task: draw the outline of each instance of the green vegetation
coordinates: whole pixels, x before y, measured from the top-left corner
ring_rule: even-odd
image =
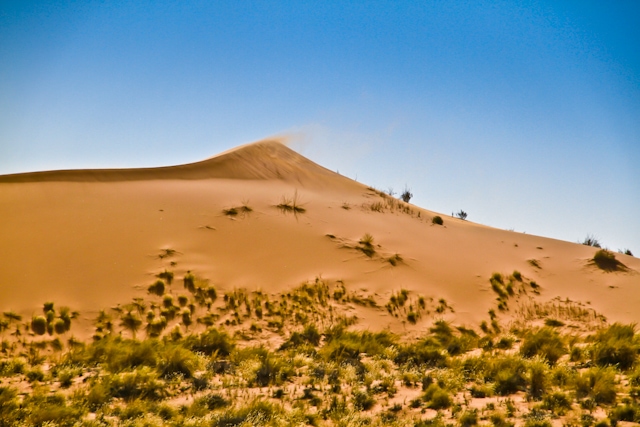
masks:
[[[443,225],[443,219],[439,216],[434,216],[432,219],[432,224],[439,225]]]
[[[521,272],[495,273],[488,279],[498,304],[481,327],[456,325],[446,320],[453,309],[444,299],[423,296],[402,287],[389,293],[387,303],[378,305],[379,295],[354,292],[347,283],[316,278],[278,295],[232,288],[220,293],[211,283],[189,271],[180,278],[184,286],[172,288],[173,272],[163,270],[143,298],[97,313],[93,341],[79,342],[70,335],[74,312],[47,302],[41,312],[26,320],[7,310],[1,318],[4,331],[16,327],[21,333],[4,337],[0,361],[0,426],[118,426],[224,426],[247,425],[285,426],[302,425],[327,426],[369,425],[374,426],[547,426],[560,423],[569,426],[608,426],[640,420],[640,336],[633,325],[607,324],[594,311],[569,301],[553,300],[544,304],[520,302],[511,312],[515,321],[501,324],[499,303],[510,304],[538,289]],[[357,304],[357,310],[376,310],[412,333],[406,336],[362,327],[350,313]],[[373,247],[373,237],[365,235],[359,245]],[[591,331],[581,333],[578,324]]]

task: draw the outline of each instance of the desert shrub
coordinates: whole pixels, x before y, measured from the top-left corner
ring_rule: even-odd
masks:
[[[67,406],[65,398],[62,394],[57,393],[53,394],[45,394],[39,391],[37,391],[25,397],[22,405],[25,410],[26,417],[24,425],[40,426],[49,424],[61,426],[71,426],[82,416],[86,409],[78,406]]]
[[[386,348],[396,345],[397,339],[395,335],[385,332],[372,333],[367,331],[363,332],[357,332],[345,331],[343,327],[339,327],[325,332],[325,339],[326,343],[319,352],[326,358],[337,362],[344,361],[348,359],[359,358],[360,354],[364,353],[370,356],[384,356]]]
[[[7,425],[11,425],[12,418],[17,418],[17,410],[19,406],[19,402],[17,398],[17,389],[10,386],[0,386],[0,420],[7,420]]]
[[[367,232],[358,242],[360,246],[356,248],[365,254],[366,256],[371,257],[375,254],[374,239],[372,235]]]
[[[515,393],[519,391],[524,390],[527,384],[527,367],[524,361],[520,358],[516,356],[505,356],[492,359],[487,367],[485,378],[490,381],[494,382],[494,389],[497,394],[503,396]]]
[[[535,417],[528,417],[524,424],[524,427],[552,427],[551,423],[548,419]]]
[[[156,372],[147,367],[142,367],[130,372],[126,372],[109,376],[102,379],[108,383],[111,396],[124,399],[126,401],[137,399],[144,399],[157,400],[162,398],[165,393],[165,386],[158,378]]]
[[[159,351],[158,358],[158,371],[163,378],[169,378],[174,375],[179,374],[186,378],[192,378],[199,365],[199,361],[196,355],[183,347],[176,345],[166,345]]]
[[[471,387],[470,392],[471,396],[475,398],[482,398],[491,397],[493,394],[493,387],[487,384],[475,384]]]
[[[451,397],[447,391],[443,389],[437,384],[433,383],[427,387],[422,396],[422,398],[425,402],[429,402],[428,407],[436,410],[449,408],[452,405],[453,401]]]
[[[188,290],[189,292],[194,293],[195,291],[195,276],[189,271],[187,271],[187,273],[183,278],[183,284],[184,288]]]
[[[77,375],[77,371],[73,369],[66,368],[58,372],[58,379],[60,383],[60,387],[65,388],[67,388],[71,386],[73,382],[73,380]]]
[[[300,347],[305,345],[318,346],[322,337],[317,328],[314,324],[308,324],[302,332],[293,332],[287,341],[286,341],[281,345],[280,349],[283,350],[290,348]]]
[[[45,375],[43,371],[39,368],[38,367],[34,367],[30,369],[24,374],[29,382],[43,381],[45,379]]]
[[[193,402],[205,408],[210,411],[219,409],[224,408],[230,406],[231,402],[223,397],[220,393],[212,393],[199,397]]]
[[[305,213],[306,210],[300,203],[298,194],[296,189],[293,196],[289,197],[283,196],[280,204],[276,205],[276,207],[286,214],[288,212],[296,214],[301,213]]]
[[[594,342],[590,349],[592,358],[595,363],[600,366],[615,366],[623,370],[630,369],[634,364],[638,355],[638,351],[640,346],[636,338],[634,325],[624,325],[615,323],[606,329],[599,331],[595,336],[593,340]]]
[[[164,270],[156,275],[157,278],[164,280],[169,285],[171,285],[174,278],[174,273],[171,271]]]
[[[614,253],[606,249],[601,249],[597,251],[592,259],[593,263],[601,269],[605,271],[612,271],[623,270],[627,267],[615,258]]]
[[[416,324],[419,317],[418,313],[414,312],[415,311],[410,311],[407,315],[407,321],[412,324]]]
[[[598,239],[594,236],[590,234],[588,234],[582,242],[583,245],[590,246],[598,248],[601,248],[601,245]]]
[[[123,340],[119,338],[113,339],[106,339],[96,342],[89,350],[91,354],[91,359],[105,364],[108,371],[114,373],[135,368],[141,366],[155,367],[157,363],[157,344],[153,340],[137,341]]]
[[[545,395],[543,401],[542,408],[550,411],[555,414],[562,415],[571,410],[572,406],[572,401],[570,397],[566,394],[562,392],[556,392]]]
[[[615,402],[616,398],[616,392],[615,371],[610,368],[592,368],[579,375],[575,380],[575,385],[576,397],[581,398],[590,398],[598,404],[611,404]]]
[[[523,356],[529,358],[538,355],[544,358],[551,364],[555,364],[559,358],[567,352],[565,344],[559,334],[555,330],[545,327],[535,331],[528,332],[525,336],[520,352]]]
[[[352,391],[352,403],[357,410],[370,410],[374,406],[376,402],[374,397],[367,391],[356,389]]]
[[[436,340],[441,347],[445,349],[449,354],[453,356],[464,353],[475,347],[477,343],[477,334],[471,329],[459,327],[457,332],[445,321],[440,320],[435,322],[434,326],[430,327],[430,333],[432,334],[432,338]]]
[[[408,203],[413,196],[413,194],[408,187],[405,187],[404,191],[401,193],[400,197],[404,202]]]
[[[459,424],[460,427],[467,427],[474,426],[478,424],[478,415],[477,410],[468,410],[463,412],[460,416],[458,420]]]
[[[432,224],[441,225],[443,225],[443,221],[442,217],[438,216],[434,216],[432,219]]]
[[[402,345],[398,347],[398,351],[394,361],[399,364],[414,366],[419,366],[442,367],[446,366],[447,360],[447,356],[443,354],[443,350],[438,342],[431,338],[427,338],[407,345]]]
[[[47,333],[47,319],[43,316],[36,316],[32,318],[31,325],[31,329],[34,333],[38,335],[43,335],[46,331]]]
[[[466,219],[468,215],[465,211],[461,210],[455,214],[456,217],[462,220],[466,220]]]
[[[209,328],[208,330],[197,336],[191,336],[186,339],[184,343],[185,347],[195,352],[200,352],[209,356],[214,355],[225,357],[231,353],[235,346],[235,345],[232,339],[226,332],[213,328]]]
[[[616,425],[620,421],[625,421],[629,422],[640,423],[640,407],[635,403],[631,404],[629,403],[622,406],[618,406],[612,409],[608,414],[611,421],[612,426]]]
[[[249,371],[250,377],[246,378],[250,386],[256,385],[262,387],[273,385],[279,385],[290,378],[295,373],[292,365],[285,360],[280,354],[271,352],[263,346],[257,347],[249,347],[235,350],[230,357],[231,362],[238,368],[249,362],[249,366],[254,365]]]
[[[271,421],[274,417],[283,412],[282,407],[267,401],[256,399],[248,404],[240,407],[226,410],[213,416],[211,424],[212,427],[231,427],[243,425],[265,425]]]
[[[547,391],[549,384],[549,379],[548,377],[549,373],[548,366],[542,360],[536,360],[531,363],[529,367],[529,387],[528,394],[534,399],[540,399]]]
[[[160,296],[164,295],[165,289],[165,284],[163,280],[158,280],[148,287],[148,292],[155,295]]]

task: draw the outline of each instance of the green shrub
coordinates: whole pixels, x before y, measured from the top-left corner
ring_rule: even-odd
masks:
[[[608,415],[611,421],[611,426],[616,425],[620,421],[624,421],[636,423],[640,423],[640,408],[636,403],[631,404],[626,404],[623,406],[618,406],[614,408],[610,411]]]
[[[617,394],[615,376],[615,371],[610,368],[591,368],[577,377],[575,381],[576,397],[581,398],[590,398],[598,404],[611,404],[615,402]]]
[[[38,335],[43,335],[46,331],[47,333],[47,319],[43,316],[36,316],[32,318],[31,325],[31,329],[34,333]]]
[[[282,407],[267,401],[256,399],[248,404],[237,408],[228,409],[218,414],[214,414],[210,425],[213,427],[230,427],[244,425],[267,425],[274,417],[283,412]]]
[[[478,415],[477,410],[468,410],[463,412],[460,416],[458,420],[459,424],[460,427],[469,427],[474,426],[478,424]]]
[[[486,375],[486,379],[494,382],[494,389],[497,394],[503,396],[509,395],[521,391],[525,390],[527,383],[527,367],[524,361],[520,358],[516,356],[505,356],[492,359],[488,367]]]
[[[17,398],[17,389],[10,386],[0,386],[0,420],[7,420],[7,425],[11,425],[11,418],[17,417],[17,410],[19,406],[19,402]]]
[[[542,408],[550,411],[555,414],[563,416],[567,412],[571,410],[572,406],[572,401],[570,397],[566,394],[562,392],[556,392],[545,395],[543,401]]]
[[[416,366],[445,367],[447,362],[447,356],[443,352],[438,342],[432,339],[427,338],[415,343],[400,346],[394,361],[399,364],[404,364]]]
[[[192,378],[199,365],[199,361],[196,355],[183,347],[176,345],[165,345],[160,351],[158,355],[158,371],[163,378],[169,378],[177,374],[181,375],[185,378]]]
[[[425,402],[429,402],[428,407],[436,410],[449,408],[453,402],[451,397],[448,393],[436,384],[430,384],[427,388],[423,393],[422,398]]]
[[[354,406],[357,410],[362,410],[366,411],[371,409],[376,403],[375,398],[366,391],[356,389],[352,393],[352,402]]]
[[[624,325],[615,323],[608,328],[600,331],[595,335],[591,349],[592,360],[599,366],[616,366],[623,370],[630,369],[634,364],[637,358],[638,352],[640,346],[636,338],[634,325]]]
[[[547,327],[537,330],[539,331],[528,332],[525,336],[520,352],[525,357],[530,358],[537,355],[544,357],[550,364],[555,364],[558,359],[567,352],[564,342],[558,333],[554,330]]]
[[[137,399],[143,399],[160,400],[165,394],[165,386],[158,378],[156,373],[147,367],[143,367],[133,371],[114,375],[104,378],[108,385],[111,396],[124,399],[126,401]]]
[[[226,332],[214,328],[210,328],[198,336],[191,336],[186,339],[185,346],[186,347],[195,352],[201,352],[208,356],[215,355],[223,357],[227,357],[235,347],[235,345],[232,339]]]
[[[439,216],[434,216],[432,219],[432,224],[441,225],[443,225],[443,219]]]

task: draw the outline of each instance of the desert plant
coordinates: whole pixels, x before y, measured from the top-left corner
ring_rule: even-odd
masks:
[[[222,332],[215,328],[210,328],[198,336],[191,336],[186,339],[185,346],[193,351],[200,352],[206,355],[215,355],[225,357],[229,355],[235,346],[235,345],[232,339],[226,332],[222,331]]]
[[[428,407],[436,410],[449,408],[452,405],[453,401],[451,397],[448,392],[442,389],[439,385],[435,384],[430,384],[427,388],[423,393],[422,398],[425,402],[429,402]]]
[[[589,397],[597,404],[611,404],[615,402],[617,394],[615,376],[615,371],[610,368],[591,368],[576,378],[575,383],[576,397],[581,398]]]
[[[432,224],[441,225],[443,225],[443,221],[442,217],[438,216],[434,216],[432,219]]]
[[[637,358],[640,348],[640,344],[636,338],[634,325],[626,325],[615,323],[605,329],[601,330],[595,335],[593,344],[590,349],[593,361],[600,366],[616,366],[620,369],[625,370],[630,369],[634,364]]]
[[[36,316],[32,318],[31,325],[31,329],[34,333],[38,335],[43,335],[46,331],[47,333],[47,319],[43,316]]]
[[[456,217],[462,220],[466,220],[466,219],[468,215],[465,211],[461,210],[455,214]]]
[[[413,196],[413,194],[408,187],[405,186],[405,188],[403,192],[401,193],[400,197],[404,202],[408,203],[411,199]]]
[[[375,248],[373,244],[374,240],[373,236],[367,232],[359,241],[359,245],[361,245],[356,248],[363,252],[366,256],[371,257],[375,254]]]
[[[546,359],[552,366],[563,355],[567,353],[565,344],[559,334],[554,330],[548,327],[544,327],[537,331],[528,332],[521,347],[520,352],[523,356],[529,358],[538,355]]]
[[[131,333],[133,339],[136,340],[136,334],[142,324],[142,321],[137,313],[129,311],[122,316],[120,320],[121,320],[120,325],[125,329]]]
[[[590,234],[588,234],[585,238],[581,243],[581,244],[598,248],[601,248],[601,245],[598,239],[594,236]]]
[[[280,204],[275,206],[284,212],[290,212],[296,214],[301,213],[305,213],[306,209],[300,204],[298,194],[296,189],[293,196],[289,197],[283,196]]]
[[[625,270],[626,266],[616,259],[614,253],[606,249],[601,249],[597,251],[592,259],[593,263],[601,269],[610,272],[620,270]]]
[[[148,292],[155,295],[160,296],[164,295],[165,289],[165,284],[163,280],[158,280],[148,287]]]

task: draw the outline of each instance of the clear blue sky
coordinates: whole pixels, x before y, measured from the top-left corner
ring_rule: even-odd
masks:
[[[142,1],[34,2],[0,2],[0,173],[76,168],[160,166],[201,160],[237,145],[277,134],[294,134],[293,148],[330,169],[382,189],[412,187],[417,205],[447,214],[463,208],[474,222],[572,241],[594,234],[612,250],[628,248],[640,255],[640,1],[554,1],[374,1],[146,2]]]

